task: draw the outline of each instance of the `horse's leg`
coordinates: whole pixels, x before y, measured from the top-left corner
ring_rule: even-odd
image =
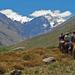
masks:
[[[68,44],[66,44],[65,47],[65,53],[68,53]]]
[[[59,43],[59,48],[61,52],[61,43]]]
[[[72,55],[73,51],[73,44],[71,44],[70,54]]]
[[[62,45],[62,53],[66,53],[66,49],[65,51],[66,48],[64,42]]]
[[[73,57],[75,60],[75,48],[73,51]]]
[[[63,51],[63,44],[61,43],[59,43],[59,48],[62,53]]]

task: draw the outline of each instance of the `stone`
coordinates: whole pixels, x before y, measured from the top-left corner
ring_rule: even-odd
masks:
[[[22,73],[22,71],[20,70],[13,70],[12,72],[11,70],[11,75],[21,75]]]
[[[48,64],[56,61],[57,60],[53,57],[47,57],[49,58],[44,58],[42,61],[46,64]]]
[[[24,47],[19,47],[12,49],[13,50],[24,50],[26,48]]]

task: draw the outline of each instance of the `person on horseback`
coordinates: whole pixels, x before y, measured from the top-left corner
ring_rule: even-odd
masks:
[[[64,42],[65,44],[64,37],[65,36],[62,32],[59,37],[59,45],[60,51],[64,52]]]
[[[73,32],[71,37],[71,41],[74,42],[75,42],[75,32]]]
[[[75,60],[75,30],[73,33],[72,31],[72,35],[71,39],[73,46],[73,57]]]
[[[73,46],[71,40],[71,33],[67,33],[67,35],[66,33],[64,38],[65,42],[65,53],[68,53],[70,51],[72,53]]]
[[[64,36],[65,36],[62,32],[60,36],[59,35],[59,40],[64,40]]]

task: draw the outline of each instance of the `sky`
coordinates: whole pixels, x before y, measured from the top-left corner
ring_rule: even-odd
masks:
[[[66,11],[71,11],[74,15],[75,13],[75,0],[0,0],[0,10],[5,9],[11,9],[16,12],[17,12],[22,15],[28,15],[37,10],[47,10],[47,9],[51,10],[55,10]]]

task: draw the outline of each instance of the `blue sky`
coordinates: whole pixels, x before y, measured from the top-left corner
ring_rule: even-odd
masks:
[[[56,10],[67,11],[65,10],[71,11],[74,15],[75,13],[75,0],[0,0],[0,10],[3,9],[11,9],[17,12],[22,15],[27,15],[35,11],[36,10],[45,9]]]

